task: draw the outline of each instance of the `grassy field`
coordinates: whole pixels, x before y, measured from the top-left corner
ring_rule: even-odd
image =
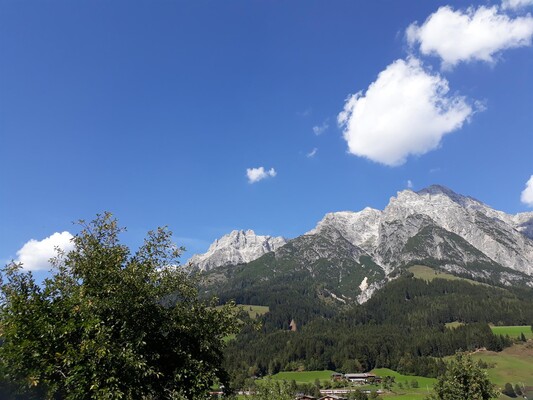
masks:
[[[490,380],[502,389],[506,383],[519,384],[525,386],[533,386],[533,341],[526,344],[517,344],[498,353],[489,351],[479,351],[471,355],[475,360],[482,360],[493,366],[493,367],[486,370]],[[399,389],[396,384],[393,388],[394,393],[382,397],[391,400],[423,400],[431,390],[437,379],[401,375],[394,371],[386,369],[377,369],[371,372],[381,376],[394,376],[397,383],[401,381],[404,385],[414,379],[418,381],[419,389]],[[499,400],[509,400],[509,397],[502,395]],[[533,392],[528,394],[528,398],[532,398]]]
[[[527,339],[533,339],[533,333],[530,326],[491,326],[490,328],[494,334],[503,335],[507,335],[511,338],[515,339],[520,337],[522,332]]]
[[[486,361],[492,367],[487,370],[490,380],[501,388],[508,382],[514,385],[518,383],[524,386],[533,386],[533,341],[522,344],[517,344],[501,352],[481,351],[472,354],[473,359]],[[391,376],[396,379],[391,392],[381,397],[388,400],[423,400],[431,392],[436,379],[417,376],[403,375],[390,369],[380,368],[370,372],[382,377]],[[302,372],[280,372],[271,378],[289,381],[294,379],[297,383],[314,383],[317,378],[322,382],[329,381],[333,371],[306,371]],[[418,384],[418,388],[409,387],[415,379]],[[375,386],[365,386],[361,389],[375,389]],[[509,400],[509,397],[502,395],[499,400]],[[402,389],[397,383],[402,383]]]
[[[392,389],[392,393],[382,396],[389,400],[423,400],[432,390],[433,385],[437,379],[418,376],[413,376],[403,375],[395,371],[385,368],[380,368],[372,370],[372,373],[382,377],[390,376],[395,378],[395,383]],[[414,388],[410,387],[413,381],[417,381],[419,388]],[[403,388],[399,387],[398,383],[402,384]]]
[[[487,372],[492,382],[502,387],[508,382],[513,384],[522,383],[526,386],[533,386],[533,343],[530,342],[526,344],[518,344],[506,349],[499,353],[487,351],[481,351],[473,354],[473,357],[494,365],[494,368],[489,368]]]
[[[406,376],[389,369],[381,368],[383,369],[376,369],[371,372],[382,377],[389,376],[395,377],[395,383],[393,390],[397,393],[383,396],[390,400],[398,399],[413,400],[423,399],[431,389],[436,379],[417,376]],[[326,381],[330,382],[331,374],[335,371],[324,371],[283,372],[273,375],[272,379],[289,381],[294,380],[298,383],[314,383],[317,378],[322,382]],[[357,388],[365,390],[375,390],[381,386],[357,386]],[[418,381],[419,388],[413,388],[407,387],[414,380]],[[400,389],[397,385],[401,382],[404,388]]]
[[[451,274],[436,270],[426,266],[420,265],[416,265],[409,268],[408,269],[409,272],[413,273],[415,278],[422,279],[430,282],[434,279],[439,278],[437,279],[454,280],[460,280],[468,282],[474,284],[482,284],[482,283],[468,279],[455,276]]]
[[[335,371],[325,370],[322,371],[313,371],[291,372],[280,372],[272,376],[272,379],[279,380],[284,380],[289,381],[294,380],[298,383],[314,383],[317,378],[321,381],[330,381],[331,375]]]
[[[487,371],[490,380],[502,389],[507,381],[513,385],[518,384],[525,386],[533,387],[533,340],[526,343],[519,343],[501,352],[493,352],[484,350],[473,353],[472,357],[477,360],[482,360],[491,366]],[[431,392],[436,379],[417,376],[403,375],[390,369],[380,368],[370,372],[382,377],[391,376],[395,378],[395,383],[392,388],[392,392],[381,397],[388,400],[423,400]],[[314,383],[317,378],[322,382],[329,381],[333,371],[324,371],[282,372],[272,376],[273,379],[290,381],[294,380],[299,383]],[[418,388],[411,388],[411,382],[417,380]],[[374,390],[377,386],[364,386],[359,388]],[[509,400],[509,397],[502,395],[499,400]],[[527,396],[533,399],[533,391]],[[401,389],[397,383],[403,384]]]
[[[267,306],[254,305],[246,304],[238,304],[237,307],[246,312],[247,312],[250,317],[250,318],[254,319],[269,312],[269,307]],[[223,306],[218,306],[215,308],[220,308]]]
[[[251,305],[243,304],[239,304],[238,307],[247,312],[250,317],[250,318],[254,319],[269,312],[269,306]]]

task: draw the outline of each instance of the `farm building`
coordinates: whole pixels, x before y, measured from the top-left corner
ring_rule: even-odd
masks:
[[[344,374],[340,373],[335,373],[331,374],[331,380],[334,381],[339,381],[344,380]]]
[[[371,383],[381,381],[381,378],[380,378],[373,374],[367,373],[348,373],[344,375],[344,377],[347,381],[354,383],[363,384]]]

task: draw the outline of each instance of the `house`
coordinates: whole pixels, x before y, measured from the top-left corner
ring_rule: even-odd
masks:
[[[327,395],[317,399],[320,400],[348,400],[344,397],[341,397],[334,395]]]
[[[353,383],[364,384],[376,382],[382,379],[373,374],[367,373],[348,373],[344,375],[345,379]]]
[[[335,373],[331,374],[331,380],[334,381],[339,381],[344,380],[344,374],[340,373]]]

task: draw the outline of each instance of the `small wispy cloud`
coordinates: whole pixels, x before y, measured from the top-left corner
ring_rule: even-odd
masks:
[[[312,131],[313,129],[314,134],[318,136],[325,132],[329,127],[328,120],[325,120],[322,124],[314,126],[313,125]]]
[[[73,238],[72,234],[67,231],[61,232],[61,233],[57,232],[46,238],[40,241],[32,239],[25,243],[17,252],[17,262],[23,263],[22,264],[23,269],[30,270],[46,270],[51,267],[49,260],[57,255],[56,247],[66,252],[73,250],[74,246],[71,240]]]
[[[265,170],[264,167],[259,167],[257,168],[249,168],[246,170],[246,174],[248,179],[248,182],[251,184],[255,183],[267,178],[274,177],[278,174],[277,173],[274,168],[270,168],[269,170]]]
[[[413,182],[411,180],[407,180],[407,188],[412,189],[413,187]]]
[[[521,196],[521,202],[525,204],[530,207],[533,207],[533,176],[532,174],[530,178],[527,182],[524,190],[522,191]]]
[[[318,150],[317,148],[313,148],[313,150],[306,154],[306,157],[311,158],[312,158],[316,155]]]

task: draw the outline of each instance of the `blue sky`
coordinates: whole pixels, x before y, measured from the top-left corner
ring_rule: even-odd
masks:
[[[97,212],[111,211],[129,231],[123,236],[126,243],[136,248],[148,229],[167,224],[174,232],[177,242],[192,253],[205,251],[210,242],[233,229],[254,229],[257,233],[294,237],[309,230],[329,211],[383,208],[391,197],[411,183],[414,191],[437,182],[510,213],[532,210],[533,199],[522,193],[533,172],[533,5],[531,0],[398,2],[394,1],[48,1],[0,0],[0,190],[0,260],[11,260],[29,239],[40,241],[57,232],[77,232],[72,220],[91,219]],[[250,183],[246,170],[264,167],[251,173],[257,181]],[[344,109],[344,125],[337,120]]]

